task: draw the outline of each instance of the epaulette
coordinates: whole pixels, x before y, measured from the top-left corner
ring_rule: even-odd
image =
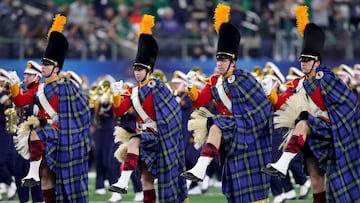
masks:
[[[212,84],[211,79],[211,77],[210,77],[203,79],[204,83],[208,85],[211,85]]]
[[[291,81],[289,81],[285,83],[284,84],[285,87],[293,89],[294,87],[295,89],[295,84],[293,80]]]
[[[203,81],[204,81],[206,85],[210,85],[211,86],[212,85],[214,81],[218,81],[216,80],[220,75],[219,74],[215,74],[207,78],[203,79]]]
[[[132,88],[128,89],[122,93],[120,94],[123,96],[131,96],[131,90],[130,92],[131,89]]]
[[[302,76],[301,78],[297,78],[293,80],[289,81],[285,83],[284,84],[285,87],[292,89],[296,88],[299,83],[300,79],[304,78]]]

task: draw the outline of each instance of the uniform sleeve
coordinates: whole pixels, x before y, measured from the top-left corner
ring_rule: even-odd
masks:
[[[15,85],[14,85],[10,88],[13,99],[14,104],[18,107],[21,107],[32,103],[36,100],[34,100],[36,92],[34,89],[31,89],[25,92],[26,93],[21,93],[17,82]]]
[[[268,96],[267,97],[270,102],[274,107],[277,110],[281,108],[281,107],[292,94],[293,94],[291,89],[287,89],[284,93],[280,95],[274,90],[272,90],[271,94]]]
[[[130,97],[126,96],[125,95],[121,101],[121,103],[117,106],[114,104],[112,105],[115,116],[121,116],[130,109],[131,105],[131,102]],[[119,97],[121,96],[119,95],[118,95]],[[115,99],[114,102],[115,104]]]
[[[194,107],[198,108],[204,106],[209,103],[212,99],[211,87],[210,85],[206,85],[203,90],[199,93],[198,94],[197,98],[195,98],[195,99],[190,96],[191,99],[194,106]]]

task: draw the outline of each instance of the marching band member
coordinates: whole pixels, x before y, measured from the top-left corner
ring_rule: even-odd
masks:
[[[45,202],[88,202],[88,150],[90,119],[90,111],[87,102],[81,94],[78,88],[75,87],[70,80],[65,77],[60,79],[58,75],[62,69],[68,46],[67,40],[62,33],[67,17],[57,14],[54,19],[53,24],[48,33],[48,43],[42,61],[41,73],[45,79],[45,83],[40,83],[38,87],[27,91],[26,93],[21,93],[19,87],[19,79],[16,72],[10,72],[9,77],[11,88],[11,93],[15,105],[21,107],[35,102],[39,107],[39,111],[37,116],[31,117],[24,123],[18,133],[18,137],[22,133],[26,140],[28,135],[30,138],[29,146],[30,150],[30,168],[28,174],[22,181],[22,186],[31,187],[37,185],[41,182],[41,186]]]
[[[134,73],[135,77],[138,82],[136,86],[123,93],[123,100],[119,94],[123,88],[123,81],[118,82],[113,84],[114,100],[113,108],[116,116],[121,116],[132,106],[137,113],[137,119],[136,117],[137,128],[128,141],[127,153],[124,162],[124,168],[121,174],[119,181],[111,186],[109,190],[121,193],[127,193],[129,179],[134,169],[139,166],[141,170],[141,174],[144,194],[144,203],[155,203],[156,199],[154,184],[154,179],[158,178],[158,201],[163,203],[168,202],[187,202],[187,196],[186,181],[178,175],[185,169],[183,138],[181,124],[182,119],[180,106],[166,84],[159,80],[151,77],[157,55],[158,47],[157,43],[151,34],[151,29],[154,25],[154,17],[149,15],[144,15],[142,21],[140,31],[137,56],[133,65]]]
[[[284,179],[277,177],[272,176],[270,182],[271,191],[274,196],[273,203],[280,203],[286,200],[291,200],[296,199],[296,192],[291,182],[289,172]],[[299,199],[305,199],[309,192],[310,188],[310,184],[303,169],[303,158],[302,153],[299,153],[293,160],[290,165],[289,168],[296,183],[300,185]],[[286,87],[285,78],[280,71],[280,70],[275,64],[271,63],[272,64],[266,64],[267,69],[266,74],[263,81],[268,81],[273,84],[271,90],[275,89],[276,93],[280,95],[286,91]],[[282,149],[279,149],[283,141],[284,136],[288,130],[288,128],[278,128],[274,130],[272,138],[272,160],[276,160],[280,157],[282,153]],[[289,69],[289,73],[286,77],[286,80],[299,78],[304,75],[301,71],[293,67]],[[268,95],[270,93],[264,92]]]
[[[17,189],[19,200],[22,203],[29,202],[30,198],[29,197],[29,193],[30,191],[33,202],[43,202],[43,198],[40,184],[30,188],[26,187],[21,187],[21,181],[27,174],[29,168],[30,160],[26,159],[19,154],[16,156],[15,169],[15,178]],[[24,92],[25,92],[38,87],[42,77],[41,72],[41,65],[31,60],[27,62],[26,67],[24,71],[24,79],[25,87]],[[26,119],[32,115],[37,115],[39,108],[34,102],[20,109],[21,113],[20,114],[20,123],[24,122]]]
[[[187,75],[187,86],[189,89],[189,94],[194,106],[198,108],[206,105],[214,99],[216,101],[219,114],[213,115],[207,118],[206,125],[209,130],[206,142],[202,148],[200,156],[193,168],[181,174],[185,178],[195,181],[202,181],[205,175],[207,167],[213,159],[217,159],[219,155],[223,163],[222,169],[223,175],[222,184],[222,188],[228,202],[262,202],[268,200],[270,177],[261,173],[261,169],[265,164],[271,160],[272,106],[266,98],[260,85],[250,72],[240,69],[236,69],[236,63],[240,40],[240,34],[236,27],[230,23],[228,23],[230,8],[220,3],[215,10],[215,28],[219,35],[217,51],[216,55],[217,73],[208,79],[206,85],[202,91],[198,92],[194,84],[196,73],[191,70]]]
[[[266,174],[283,177],[286,175],[290,161],[302,150],[305,160],[307,171],[310,174],[314,203],[337,202],[358,202],[360,191],[360,160],[357,156],[360,152],[359,144],[360,140],[360,110],[356,95],[340,80],[334,74],[331,70],[321,66],[322,59],[321,55],[324,45],[325,35],[322,29],[313,23],[309,23],[306,6],[299,6],[296,10],[298,29],[304,38],[302,51],[300,56],[301,68],[305,76],[295,80],[288,84],[288,90],[282,95],[277,95],[274,90],[270,91],[271,100],[279,109],[275,114],[279,115],[274,119],[275,126],[290,127],[289,139],[283,153],[277,162],[268,164],[264,170]],[[271,89],[271,84],[262,84],[264,89]]]

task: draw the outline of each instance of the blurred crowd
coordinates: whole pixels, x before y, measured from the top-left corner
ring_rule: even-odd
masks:
[[[157,21],[153,34],[159,41],[159,57],[165,58],[198,59],[204,59],[213,58],[216,47],[216,34],[213,27],[213,11],[218,1],[210,0],[158,0],[154,1],[146,0],[56,0],[52,1],[38,0],[0,0],[0,24],[2,28],[0,32],[0,58],[10,59],[41,58],[46,44],[46,33],[54,13],[60,12],[68,16],[67,30],[65,34],[70,43],[68,58],[105,60],[132,59],[136,52],[137,34],[141,17],[145,13],[155,15]],[[322,27],[325,31],[327,40],[324,54],[324,59],[352,59],[360,57],[360,39],[356,37],[359,33],[360,11],[360,2],[348,0],[272,0],[266,1],[235,0],[223,2],[230,4],[232,8],[230,21],[240,29],[242,36],[239,58],[263,58],[283,60],[294,60],[300,51],[302,38],[297,34],[295,18],[293,10],[298,4],[309,4],[311,21]]]

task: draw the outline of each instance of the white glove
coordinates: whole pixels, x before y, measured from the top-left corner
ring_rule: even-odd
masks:
[[[273,82],[271,78],[266,78],[261,81],[261,85],[263,89],[266,96],[269,96],[272,90],[273,86]]]
[[[189,71],[186,76],[186,83],[187,87],[192,88],[195,82],[196,76],[197,78],[197,73],[193,71]]]
[[[178,103],[182,102],[181,101],[181,97],[177,96],[176,95],[175,99],[177,102]]]
[[[117,82],[115,82],[111,85],[111,89],[114,95],[116,95],[123,91],[123,86],[124,84],[122,80],[121,80]]]
[[[18,76],[16,71],[9,71],[7,76],[10,82],[11,86],[17,83],[20,83],[20,78]]]

